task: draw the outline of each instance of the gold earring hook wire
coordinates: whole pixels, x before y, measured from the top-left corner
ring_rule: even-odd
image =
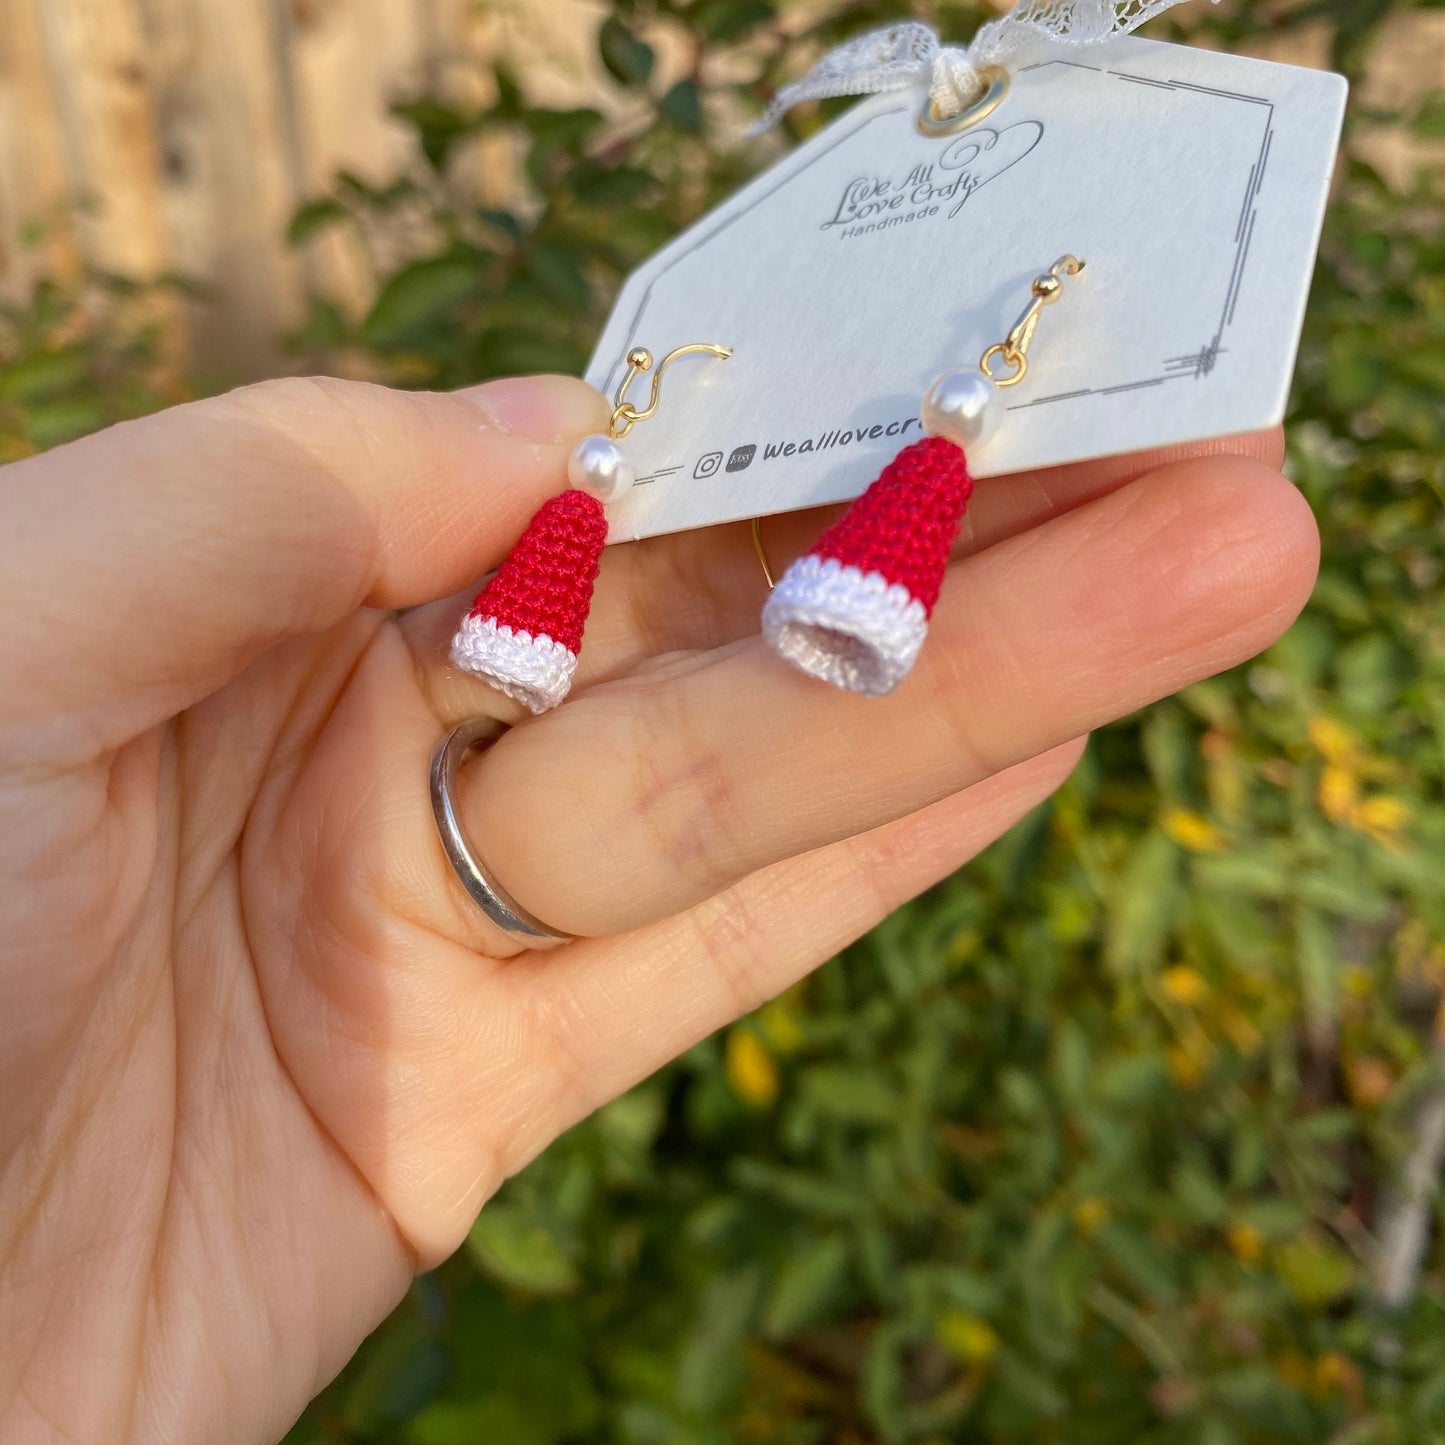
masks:
[[[662,376],[674,360],[688,354],[705,353],[721,359],[729,359],[733,353],[730,347],[709,343],[692,343],[675,348],[658,362],[652,378],[649,400],[646,406],[640,409],[626,400],[626,395],[637,376],[654,368],[654,359],[650,351],[639,346],[627,352],[627,370],[614,395],[614,407],[609,428],[609,435],[616,440],[626,437],[636,423],[654,415],[659,405]]]
[[[755,517],[751,523],[751,533],[754,550],[763,571],[767,586],[770,591],[776,586],[776,580],[769,561],[762,535],[762,517]]]
[[[1043,308],[1058,301],[1063,289],[1062,275],[1075,276],[1085,268],[1085,262],[1070,253],[1058,259],[1046,272],[1036,276],[1031,284],[1031,300],[1003,341],[988,348],[982,355],[979,365],[984,374],[1001,387],[1015,385],[1024,378],[1028,368],[1028,354]],[[1015,371],[1010,376],[995,376],[990,363],[996,355]]]

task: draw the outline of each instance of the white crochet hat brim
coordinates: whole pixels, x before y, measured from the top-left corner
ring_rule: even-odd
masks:
[[[892,584],[879,572],[865,573],[836,559],[807,554],[792,564],[769,596],[762,612],[762,635],[779,655],[803,671],[841,688],[873,697],[891,692],[909,672],[925,640],[928,624],[924,608],[901,584]]]
[[[450,659],[458,667],[485,680],[538,715],[559,705],[569,692],[577,666],[577,657],[568,648],[547,636],[514,629],[491,618],[467,616],[453,639]]]

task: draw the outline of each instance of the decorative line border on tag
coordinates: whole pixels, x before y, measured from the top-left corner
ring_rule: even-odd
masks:
[[[1261,189],[1274,134],[1274,102],[1267,97],[1225,90],[1176,79],[1163,80],[1129,71],[1113,70],[1062,59],[1051,59],[1021,68],[1025,71],[1040,70],[1056,64],[1089,70],[1121,80],[1175,93],[1186,91],[1265,107],[1267,112],[1261,145],[1246,182],[1234,239],[1235,249],[1231,273],[1222,304],[1219,323],[1212,338],[1196,351],[1165,360],[1163,373],[1102,388],[1083,388],[1012,404],[1008,410],[1021,410],[1094,395],[1105,396],[1150,388],[1177,379],[1201,380],[1213,372],[1220,356],[1228,353],[1223,344],[1225,330],[1232,324],[1248,258],[1258,212],[1255,205]]]
[[[1268,97],[1226,90],[1177,79],[1163,80],[1131,71],[1113,70],[1067,59],[1050,59],[1020,68],[1022,73],[1056,65],[1085,70],[1176,94],[1185,92],[1265,107],[1264,133],[1245,186],[1234,241],[1234,260],[1214,335],[1196,351],[1165,359],[1160,373],[1100,388],[1081,388],[1012,404],[1008,410],[1020,410],[1093,396],[1107,396],[1151,388],[1178,379],[1203,380],[1215,371],[1220,357],[1227,354],[1223,336],[1232,323],[1248,260],[1256,221],[1258,200],[1273,139],[1275,102]],[[641,322],[658,282],[676,265],[702,247],[873,122],[912,108],[905,104],[876,111],[795,166],[781,168],[776,182],[681,250],[649,278],[628,325],[623,354],[635,344]],[[662,469],[637,480],[642,484],[661,480],[681,467]],[[603,390],[612,391],[625,363],[615,362]]]

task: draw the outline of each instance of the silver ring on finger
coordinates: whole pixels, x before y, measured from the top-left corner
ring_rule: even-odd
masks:
[[[576,936],[549,927],[512,899],[482,863],[461,825],[456,800],[456,785],[459,768],[468,751],[489,747],[508,729],[494,719],[478,718],[460,724],[449,733],[435,752],[430,773],[430,797],[438,832],[449,862],[460,883],[489,920],[516,942],[532,950],[549,949],[574,941]]]

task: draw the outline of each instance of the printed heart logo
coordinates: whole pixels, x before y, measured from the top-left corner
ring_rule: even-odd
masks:
[[[861,176],[848,183],[833,216],[822,224],[821,229],[843,228],[840,236],[847,238],[936,216],[947,206],[947,219],[955,217],[973,194],[1017,164],[1036,148],[1045,133],[1041,121],[1020,121],[1001,130],[988,127],[975,128],[956,138],[931,161],[916,165],[901,180],[888,176]]]
[[[989,128],[969,132],[951,143],[939,160],[939,167],[947,171],[955,170],[970,179],[971,185],[949,214],[951,219],[972,194],[1020,162],[1037,147],[1045,132],[1041,121],[1019,121],[999,132]]]

